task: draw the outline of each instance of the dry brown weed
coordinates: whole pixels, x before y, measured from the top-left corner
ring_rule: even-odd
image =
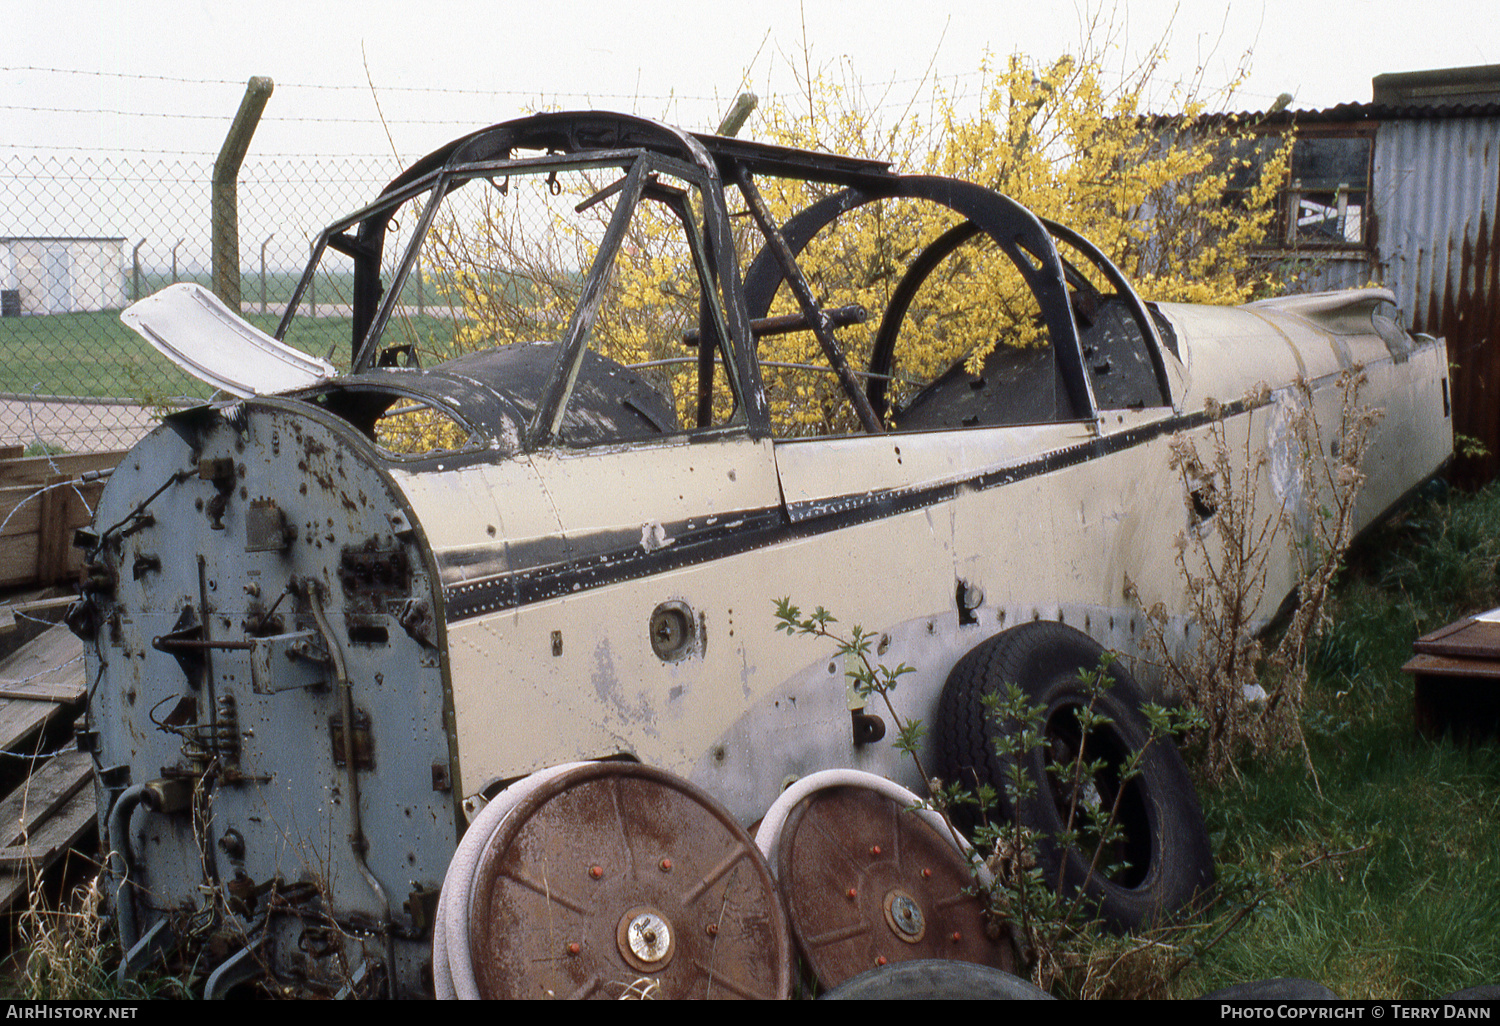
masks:
[[[1300,378],[1272,402],[1264,386],[1245,398],[1245,405],[1283,416],[1280,486],[1275,509],[1260,507],[1271,457],[1253,443],[1247,430],[1243,445],[1230,442],[1225,407],[1210,400],[1207,454],[1186,434],[1173,439],[1170,467],[1178,474],[1190,523],[1197,525],[1178,536],[1176,562],[1185,584],[1197,643],[1185,652],[1171,643],[1168,615],[1160,602],[1147,611],[1146,653],[1162,670],[1165,684],[1205,721],[1194,740],[1204,775],[1215,784],[1234,773],[1236,759],[1299,750],[1317,783],[1300,717],[1305,701],[1308,652],[1329,623],[1327,598],[1354,532],[1356,501],[1366,478],[1361,466],[1382,411],[1360,404],[1358,392],[1366,378],[1362,368],[1352,367],[1339,374],[1337,424],[1320,424],[1312,384]],[[1282,558],[1287,545],[1295,561],[1297,603],[1274,645],[1266,647],[1262,632],[1273,611],[1262,609],[1272,560]],[[1139,601],[1139,594],[1127,580],[1127,594]]]

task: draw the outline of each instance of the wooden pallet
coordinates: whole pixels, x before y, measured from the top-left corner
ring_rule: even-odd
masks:
[[[92,784],[92,763],[89,754],[68,749],[36,762],[29,776],[0,801],[0,913],[23,901],[38,876],[86,838],[95,827],[95,796]],[[39,752],[49,727],[72,722],[82,711],[86,691],[82,643],[63,626],[49,629],[0,662],[0,750],[30,756]],[[0,759],[17,762],[15,755],[4,755]]]
[[[72,547],[73,532],[91,521],[90,509],[96,505],[104,483],[98,480],[68,486],[82,476],[114,468],[125,454],[118,452],[67,454],[52,456],[20,457],[13,446],[0,449],[0,563],[0,588],[54,584],[76,577],[83,555]]]

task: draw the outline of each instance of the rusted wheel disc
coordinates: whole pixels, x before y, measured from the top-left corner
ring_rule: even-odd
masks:
[[[949,839],[892,799],[862,787],[832,787],[814,792],[789,814],[777,847],[777,870],[798,947],[823,988],[832,988],[879,965],[927,959],[949,959],[989,965],[1009,972],[1014,968],[1008,943],[988,937],[979,899],[963,892],[975,884],[968,864]]]
[[[713,799],[689,783],[664,772],[631,763],[593,763],[570,770],[538,789],[504,819],[487,845],[475,875],[469,929],[475,979],[482,996],[488,999],[645,996],[660,998],[786,998],[791,990],[793,959],[786,917],[770,869],[747,833]]]

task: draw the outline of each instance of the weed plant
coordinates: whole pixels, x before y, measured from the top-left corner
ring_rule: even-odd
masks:
[[[1124,838],[1120,804],[1130,782],[1142,773],[1144,753],[1154,743],[1169,743],[1198,722],[1192,715],[1150,704],[1141,710],[1150,725],[1146,743],[1116,763],[1090,743],[1111,720],[1098,706],[1101,695],[1114,684],[1110,670],[1114,655],[1103,653],[1097,666],[1078,670],[1079,691],[1088,701],[1075,712],[1079,735],[1072,751],[1055,750],[1043,736],[1044,706],[1033,706],[1027,694],[1014,684],[984,698],[988,716],[1004,726],[995,739],[995,752],[1009,769],[998,791],[983,782],[973,791],[929,774],[920,757],[925,732],[922,723],[901,718],[889,696],[912,668],[903,663],[893,669],[871,658],[875,638],[856,624],[845,638],[835,627],[836,617],[820,606],[807,618],[788,598],[777,601],[777,629],[791,635],[835,640],[855,691],[864,699],[879,698],[898,730],[894,746],[910,758],[931,792],[923,805],[940,812],[956,844],[965,847],[949,811],[959,804],[979,807],[970,855],[976,891],[994,935],[1007,937],[1015,953],[1018,971],[1040,987],[1064,997],[1165,998],[1170,981],[1196,954],[1195,948],[1216,928],[1215,922],[1158,923],[1132,937],[1117,937],[1104,924],[1089,890],[1091,880],[1120,872],[1117,855]],[[1046,785],[1066,809],[1061,831],[1043,835],[1022,822],[1021,809]],[[1065,853],[1052,874],[1044,870],[1043,850],[1078,851],[1087,867],[1081,878],[1070,877]],[[1047,783],[1033,778],[1028,767],[1037,751],[1045,755]],[[1008,817],[996,814],[999,809],[1016,810]],[[1097,783],[1108,778],[1113,789]]]
[[[67,900],[54,908],[38,873],[28,895],[28,904],[15,925],[19,941],[9,959],[1,988],[6,999],[59,1001],[136,1000],[190,996],[185,981],[149,972],[123,982],[116,978],[120,955],[111,924],[103,909],[104,876],[96,873],[73,889]]]
[[[1169,691],[1198,713],[1204,725],[1193,737],[1196,760],[1206,781],[1216,786],[1239,773],[1238,763],[1299,750],[1316,788],[1319,780],[1303,726],[1309,656],[1332,624],[1328,598],[1353,535],[1358,497],[1364,482],[1363,458],[1383,411],[1361,404],[1358,391],[1367,378],[1357,365],[1340,373],[1336,386],[1340,399],[1336,422],[1319,423],[1313,386],[1302,377],[1276,395],[1270,423],[1286,441],[1284,493],[1272,510],[1256,505],[1274,457],[1231,440],[1222,404],[1210,398],[1205,407],[1211,419],[1204,454],[1187,434],[1172,439],[1170,467],[1179,474],[1185,511],[1197,528],[1178,535],[1176,563],[1186,587],[1189,617],[1199,638],[1192,651],[1182,651],[1171,642],[1171,620],[1162,602],[1146,610],[1146,645]],[[1297,602],[1272,645],[1260,633],[1270,611],[1262,608],[1272,570],[1288,553],[1294,562]],[[1249,405],[1265,407],[1273,398],[1264,384],[1243,399]],[[1126,596],[1140,603],[1140,593],[1127,577]]]
[[[1105,652],[1096,667],[1079,670],[1078,683],[1089,702],[1076,713],[1080,744],[1070,756],[1051,749],[1041,734],[1045,707],[1031,705],[1025,691],[1013,684],[985,699],[988,715],[1008,728],[994,743],[1009,773],[1003,783],[1004,803],[995,802],[982,785],[974,796],[951,790],[949,799],[979,804],[981,822],[972,835],[977,850],[989,853],[985,863],[995,882],[984,892],[991,918],[1004,925],[1016,940],[1022,967],[1037,985],[1067,997],[1161,997],[1193,940],[1212,928],[1208,923],[1158,924],[1129,939],[1112,936],[1101,922],[1086,892],[1092,877],[1111,877],[1126,868],[1117,861],[1125,835],[1120,805],[1129,783],[1142,773],[1145,750],[1154,743],[1169,744],[1198,722],[1191,713],[1150,705],[1141,710],[1150,726],[1147,743],[1115,766],[1089,743],[1112,721],[1098,707],[1100,697],[1114,684],[1109,671],[1115,655]],[[1046,748],[1048,783],[1067,808],[1063,831],[1050,838],[1040,837],[1021,822],[1020,807],[1037,794],[1042,782],[1030,778],[1026,766],[1031,752]],[[1069,883],[1062,857],[1055,876],[1043,873],[1038,855],[1042,844],[1080,851],[1089,862],[1085,878]],[[1102,792],[1096,783],[1108,775],[1114,780],[1113,796]],[[1017,810],[1009,819],[993,816],[997,808]]]
[[[1284,762],[1246,765],[1241,786],[1221,789],[1204,804],[1223,876],[1235,875],[1267,885],[1266,897],[1244,927],[1186,974],[1177,987],[1184,996],[1243,981],[1288,976],[1316,979],[1344,998],[1401,999],[1435,998],[1469,987],[1500,982],[1500,775],[1500,739],[1429,738],[1416,733],[1410,677],[1401,671],[1416,637],[1500,602],[1500,485],[1473,495],[1430,493],[1352,551],[1348,570],[1333,595],[1333,625],[1312,654],[1303,723],[1324,789],[1320,798],[1302,767]]]

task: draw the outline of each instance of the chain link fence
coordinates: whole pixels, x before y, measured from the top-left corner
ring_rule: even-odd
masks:
[[[13,153],[0,156],[0,446],[21,444],[35,452],[90,451],[127,447],[149,431],[164,407],[207,398],[209,389],[177,368],[119,320],[120,309],[176,281],[191,281],[211,288],[211,157],[157,158]],[[371,201],[403,165],[394,157],[247,159],[238,186],[242,315],[262,329],[273,332],[302,272],[314,237],[327,223]],[[313,286],[318,317],[328,319],[326,337],[348,341],[338,322],[347,322],[347,282],[324,274]],[[402,301],[420,309],[447,303],[416,275]]]

